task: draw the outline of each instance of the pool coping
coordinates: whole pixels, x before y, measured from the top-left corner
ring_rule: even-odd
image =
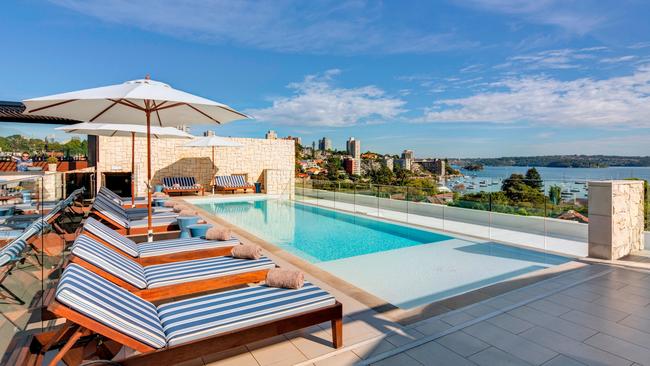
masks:
[[[585,266],[590,265],[574,259],[566,263],[516,276],[494,284],[409,309],[402,309],[354,285],[299,257],[212,213],[194,204],[205,200],[184,200],[187,204],[192,204],[203,217],[223,227],[227,227],[237,236],[255,244],[260,245],[263,249],[287,262],[308,274],[349,296],[386,318],[402,325],[408,325],[480,302],[491,298]],[[395,222],[401,225],[422,228],[421,226]],[[239,196],[239,200],[246,200],[246,197]],[[516,246],[511,244],[494,241],[506,245]],[[215,201],[221,201],[221,198],[214,198]],[[430,227],[424,229],[434,232]],[[385,221],[393,223],[393,219]],[[534,250],[523,246],[518,246],[527,249]],[[377,218],[380,222],[383,218]],[[335,211],[337,209],[327,208]],[[373,217],[363,215],[369,218]]]

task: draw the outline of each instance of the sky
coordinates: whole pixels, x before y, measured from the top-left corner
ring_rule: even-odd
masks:
[[[327,135],[340,150],[351,135],[362,141],[362,150],[393,154],[411,148],[417,157],[491,157],[524,155],[583,154],[650,155],[650,2],[642,0],[584,0],[306,1],[141,0],[136,2],[125,0],[4,0],[0,23],[3,45],[0,55],[0,100],[17,100],[118,83],[150,76],[182,90],[218,101],[256,117],[220,126],[192,126],[191,133],[200,134],[208,128],[223,136],[262,137],[269,128],[281,135],[301,136],[304,145]],[[68,137],[53,131],[53,126],[0,123],[0,135],[54,136],[61,141]]]

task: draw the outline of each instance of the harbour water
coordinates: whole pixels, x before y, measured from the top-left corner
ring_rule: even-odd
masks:
[[[583,198],[587,196],[587,180],[602,180],[636,178],[650,181],[650,167],[619,167],[597,168],[564,168],[536,167],[544,183],[544,187],[547,192],[551,186],[556,185],[561,187],[565,196],[573,196],[565,198]],[[503,179],[508,178],[512,173],[525,174],[530,167],[512,166],[485,166],[483,170],[477,171],[460,170],[466,177],[449,179],[446,186],[455,191],[460,186],[464,187],[464,192],[492,192],[500,190]]]

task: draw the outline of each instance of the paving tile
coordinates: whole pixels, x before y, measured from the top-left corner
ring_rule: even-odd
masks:
[[[601,297],[601,295],[581,288],[572,287],[566,290],[560,292],[560,294],[566,295],[586,301],[591,302]]]
[[[585,343],[635,362],[645,364],[650,361],[650,349],[642,347],[606,334],[599,333],[585,341]]]
[[[340,366],[353,365],[361,361],[361,360],[356,354],[351,351],[347,351],[314,363],[315,366],[331,366],[329,365]]]
[[[484,301],[483,303],[489,306],[493,307],[497,309],[501,309],[510,306],[514,304],[514,302],[504,298],[503,296],[498,296],[491,299]]]
[[[458,331],[435,340],[439,343],[464,357],[469,356],[489,347],[488,344],[468,334],[461,331]]]
[[[617,293],[610,295],[605,295],[598,299],[594,301],[594,303],[628,313],[632,313],[638,311],[643,311],[647,303],[644,301],[638,301],[638,296],[622,293]]]
[[[470,357],[469,360],[479,365],[486,366],[492,366],[496,365],[503,366],[526,366],[531,364],[499,349],[494,347],[490,347]]]
[[[202,357],[203,363],[207,366],[257,366],[259,365],[251,353],[243,346],[234,349],[205,356]]]
[[[270,365],[289,364],[293,364],[304,361],[307,359],[305,355],[300,352],[294,345],[283,336],[277,336],[272,338],[247,345],[247,347],[258,363],[263,366]]]
[[[433,318],[435,319],[429,319],[421,322],[414,328],[418,331],[423,334],[428,335],[436,334],[451,328],[451,325],[439,319]]]
[[[519,318],[513,316],[507,313],[504,313],[486,320],[490,323],[508,331],[514,334],[520,333],[532,327],[533,324]]]
[[[532,302],[526,305],[527,306],[551,315],[558,316],[567,312],[571,310],[571,308],[543,299],[536,301]]]
[[[377,355],[391,350],[395,348],[395,346],[389,342],[384,339],[380,339],[378,340],[369,342],[361,346],[356,347],[352,350],[356,355],[362,359],[366,359]]]
[[[588,302],[560,294],[556,294],[546,298],[550,301],[561,304],[562,305],[574,309],[610,320],[615,321],[621,320],[630,314],[628,313],[598,304]]]
[[[521,308],[514,309],[508,313],[518,318],[523,319],[533,324],[555,331],[573,339],[580,341],[582,341],[592,336],[598,332],[593,329],[584,327],[558,317],[552,316],[532,308],[526,307],[519,307]]]
[[[491,306],[484,304],[477,304],[466,308],[463,311],[475,317],[480,317],[494,312],[498,310],[497,309]]]
[[[428,342],[428,343],[421,345],[405,352],[410,356],[424,365],[431,365],[435,364],[440,365],[455,365],[453,366],[475,365],[471,362],[445,347],[435,342]]]
[[[391,357],[372,364],[374,366],[419,366],[424,365],[404,353],[402,353]]]
[[[302,353],[309,358],[314,358],[333,351],[335,350],[332,346],[331,333],[316,327],[318,330],[296,334],[288,335],[289,341]]]
[[[633,314],[618,322],[620,324],[642,331],[650,334],[650,319],[646,318]]]
[[[634,285],[628,285],[617,291],[644,297],[650,299],[650,289],[649,287],[645,287]]]
[[[564,355],[560,354],[551,360],[542,365],[545,366],[584,366],[585,364],[577,361]]]
[[[603,333],[631,342],[650,349],[650,334],[627,326],[619,323],[614,322],[595,316],[574,310],[561,317],[575,323],[591,328]]]
[[[530,363],[536,365],[540,365],[556,356],[557,353],[528,340],[489,323],[485,322],[481,322],[464,329],[463,331],[520,359],[525,360]]]
[[[607,352],[601,350],[544,328],[536,326],[520,334],[521,336],[571,358],[588,365],[596,365],[600,366],[607,365],[629,365],[631,362]]]
[[[439,319],[453,326],[461,324],[474,319],[475,317],[465,312],[461,311],[455,311],[441,316],[440,315]]]
[[[424,335],[415,329],[407,329],[403,330],[395,331],[395,334],[392,334],[385,338],[385,340],[398,347],[405,344],[412,342],[417,339],[422,338]]]

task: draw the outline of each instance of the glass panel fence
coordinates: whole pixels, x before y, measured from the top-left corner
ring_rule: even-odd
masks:
[[[28,330],[43,330],[51,325],[52,321],[42,321],[44,298],[53,287],[58,279],[64,258],[67,253],[65,240],[71,238],[83,216],[83,210],[72,200],[65,200],[68,194],[63,173],[51,172],[24,173],[9,173],[0,175],[0,350],[2,357],[0,364],[4,364],[13,349],[12,344],[16,344],[26,335]]]

